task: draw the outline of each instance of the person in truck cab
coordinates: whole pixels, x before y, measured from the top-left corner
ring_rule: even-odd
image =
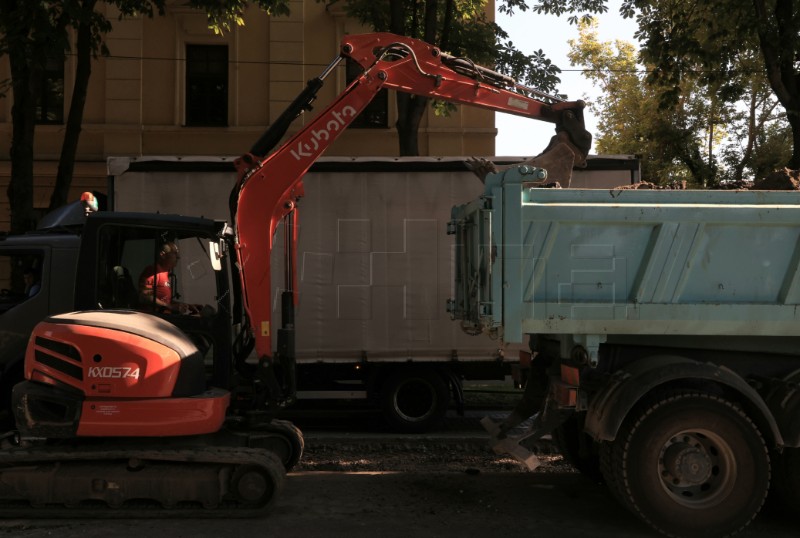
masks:
[[[37,294],[41,287],[39,271],[33,267],[29,267],[24,270],[23,277],[25,285],[25,290],[24,292],[26,297],[32,297]]]
[[[156,311],[175,312],[188,315],[199,315],[199,309],[193,305],[174,301],[170,274],[177,265],[180,256],[177,244],[169,240],[160,245],[156,264],[147,266],[140,275],[138,285],[141,305],[151,305]]]

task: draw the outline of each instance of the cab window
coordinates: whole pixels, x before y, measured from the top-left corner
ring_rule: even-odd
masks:
[[[11,308],[36,296],[41,291],[41,279],[43,255],[39,252],[23,251],[15,252],[0,252],[0,313],[5,312]]]

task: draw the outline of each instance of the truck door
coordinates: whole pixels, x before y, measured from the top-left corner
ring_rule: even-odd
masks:
[[[11,392],[13,385],[22,380],[24,354],[31,331],[36,324],[50,313],[49,286],[42,286],[42,274],[49,277],[49,272],[45,267],[45,261],[50,259],[50,249],[46,246],[32,248],[6,246],[0,247],[0,427],[9,428],[14,425],[10,415],[11,403]]]

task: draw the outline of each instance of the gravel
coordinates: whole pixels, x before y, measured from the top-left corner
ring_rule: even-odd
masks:
[[[466,472],[470,473],[491,472],[505,472],[514,473],[529,472],[523,464],[508,456],[495,454],[488,445],[488,435],[480,432],[446,433],[423,435],[363,434],[339,435],[309,431],[306,435],[306,446],[303,456],[295,471],[401,472]],[[534,449],[541,462],[537,472],[552,472],[569,473],[575,471],[555,450],[547,440],[538,443]]]

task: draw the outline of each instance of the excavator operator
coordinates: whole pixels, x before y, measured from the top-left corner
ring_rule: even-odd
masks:
[[[199,315],[200,311],[197,306],[185,303],[180,303],[173,300],[173,293],[170,274],[177,265],[180,256],[177,244],[171,240],[161,243],[158,253],[156,264],[147,266],[140,275],[138,285],[141,305],[150,305],[156,309],[168,312],[176,312],[186,315]]]

